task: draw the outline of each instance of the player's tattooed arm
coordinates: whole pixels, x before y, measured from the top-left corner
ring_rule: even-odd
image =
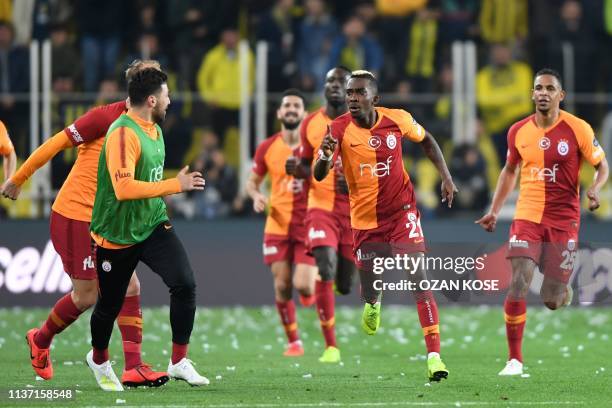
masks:
[[[600,199],[599,194],[600,190],[606,183],[608,179],[609,173],[609,166],[605,157],[595,166],[597,172],[593,184],[587,191],[587,196],[589,200],[589,210],[593,211],[600,207]]]
[[[442,202],[446,202],[449,208],[452,206],[454,195],[458,191],[452,180],[451,176],[440,148],[433,136],[428,132],[426,132],[424,137],[420,144],[424,152],[437,169],[442,179],[441,192]]]
[[[337,144],[337,140],[332,137],[330,129],[328,125],[328,131],[323,140],[320,147],[319,152],[319,156],[315,164],[313,175],[317,181],[322,181],[327,175],[332,165],[332,161]]]
[[[256,213],[260,213],[264,211],[268,201],[267,197],[260,191],[260,186],[263,181],[264,177],[252,171],[246,184],[246,189],[247,193],[253,201],[253,208]]]

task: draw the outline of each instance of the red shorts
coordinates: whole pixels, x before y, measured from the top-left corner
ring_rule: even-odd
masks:
[[[573,271],[574,262],[578,249],[578,227],[568,231],[559,229],[525,220],[514,220],[511,226],[507,258],[520,257],[526,257],[531,259],[538,265],[541,272],[546,276],[567,284]]]
[[[426,248],[420,222],[420,214],[418,210],[410,210],[408,211],[403,211],[396,217],[386,221],[376,228],[368,230],[359,230],[353,229],[353,247],[356,264],[360,270],[371,270],[373,259],[421,252],[426,252]],[[417,208],[413,204],[412,208]]]
[[[89,230],[89,223],[67,218],[56,212],[52,211],[50,219],[50,235],[54,248],[61,258],[65,271],[72,279],[91,280],[96,280],[97,276],[94,259],[93,245]]]
[[[353,240],[352,232],[350,224],[350,217],[348,214],[344,216],[332,212],[319,209],[308,210],[305,222],[307,229],[306,243],[308,251],[311,255],[313,248],[324,246],[332,247],[345,258],[353,260],[353,252],[352,248]]]
[[[269,265],[277,261],[289,261],[289,263],[300,264],[315,265],[315,261],[313,257],[307,254],[306,247],[304,240],[305,236],[305,229],[302,224],[299,225],[292,225],[288,235],[264,234],[263,253],[265,265]]]

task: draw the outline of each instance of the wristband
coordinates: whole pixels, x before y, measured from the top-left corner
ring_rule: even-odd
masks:
[[[330,156],[329,157],[324,154],[323,150],[320,149],[319,152],[319,159],[324,161],[328,161],[328,162],[332,160],[333,156],[333,154]]]

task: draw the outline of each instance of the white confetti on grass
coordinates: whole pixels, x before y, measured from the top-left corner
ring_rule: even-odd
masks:
[[[116,404],[125,404],[126,402],[126,400],[122,399],[116,399]]]
[[[308,373],[303,375],[302,374],[302,378],[312,378],[312,374]]]
[[[222,376],[220,375],[216,375],[215,379],[218,380],[222,380]]]

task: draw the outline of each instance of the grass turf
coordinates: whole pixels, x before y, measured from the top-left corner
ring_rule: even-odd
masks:
[[[533,307],[529,307],[524,347],[527,377],[501,378],[496,373],[503,367],[506,356],[505,332],[501,307],[441,307],[442,356],[450,371],[449,379],[440,383],[427,382],[424,344],[414,307],[382,307],[382,329],[374,336],[365,336],[359,327],[361,309],[341,308],[336,313],[337,333],[343,364],[326,366],[318,362],[324,344],[313,309],[298,309],[298,322],[307,353],[301,358],[288,358],[281,356],[286,341],[274,308],[199,309],[190,347],[190,358],[197,363],[196,368],[212,381],[208,387],[193,388],[182,382],[172,381],[160,388],[131,390],[121,393],[106,393],[99,390],[83,359],[89,348],[89,312],[54,340],[53,358],[55,377],[49,382],[37,381],[30,366],[24,335],[28,329],[37,325],[46,317],[47,309],[0,309],[0,357],[2,372],[0,379],[0,406],[205,406],[222,408],[259,406],[264,407],[356,406],[512,406],[516,405],[563,406],[576,405],[609,406],[612,365],[609,358],[612,310],[604,308],[571,308],[555,312]],[[144,310],[143,359],[161,371],[166,369],[169,357],[170,331],[167,307]],[[8,400],[7,389],[70,388],[77,390],[75,400],[56,402]],[[120,333],[116,328],[111,343],[111,358],[116,361],[115,371],[119,377],[123,366]]]

